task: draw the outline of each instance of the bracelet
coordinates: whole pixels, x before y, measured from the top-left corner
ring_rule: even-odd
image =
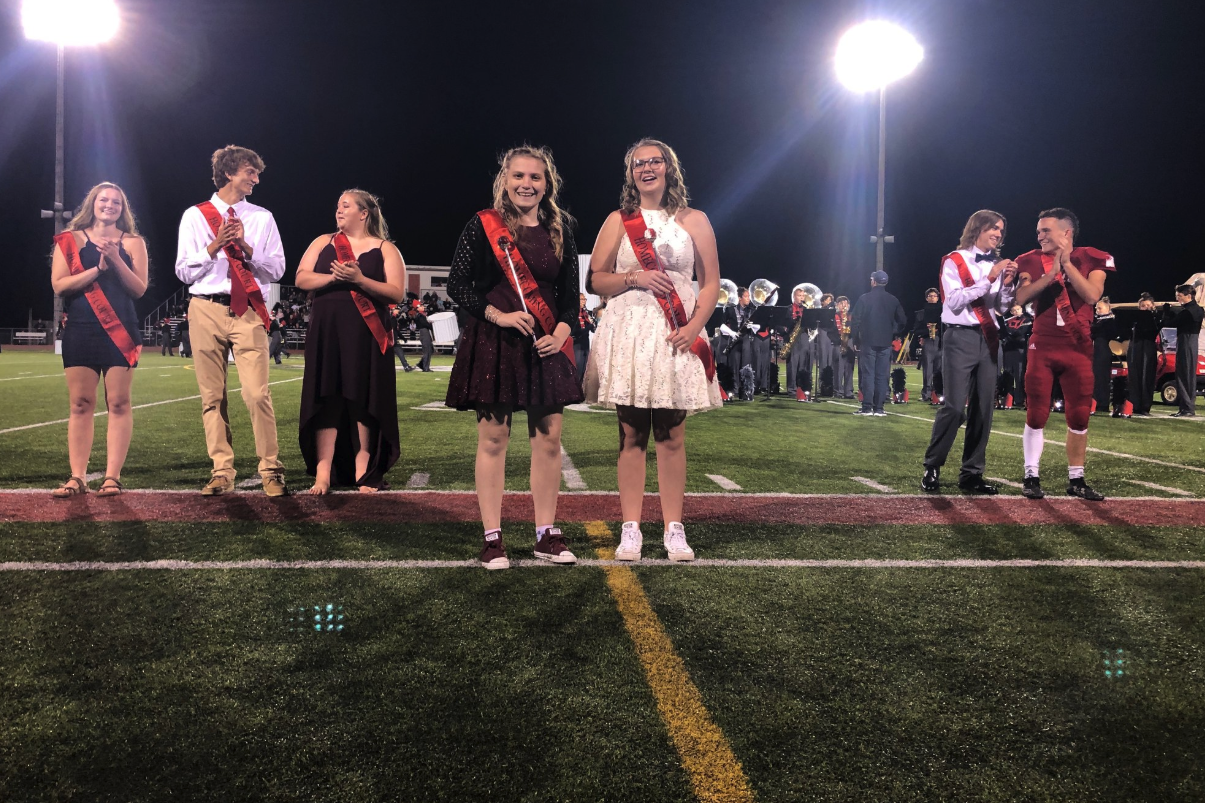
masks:
[[[625,286],[631,288],[638,287],[637,278],[638,274],[644,271],[634,271],[625,275]]]
[[[499,310],[492,305],[487,305],[485,312],[485,317],[486,321],[495,324],[500,314]]]

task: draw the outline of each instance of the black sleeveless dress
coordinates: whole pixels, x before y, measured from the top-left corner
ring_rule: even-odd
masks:
[[[543,359],[535,349],[533,338],[514,329],[501,327],[477,317],[470,317],[463,331],[450,379],[445,405],[461,410],[474,410],[480,405],[504,405],[519,410],[535,407],[554,407],[583,402],[584,395],[573,364],[564,351]],[[521,231],[516,243],[537,284],[540,294],[551,310],[557,311],[556,285],[565,267],[557,257],[547,230],[539,225]],[[503,313],[522,310],[520,299],[509,282],[504,279],[485,293],[485,301]],[[456,255],[453,270],[458,270],[465,261],[493,263],[497,260],[487,241],[482,237],[471,246],[481,253]],[[566,260],[576,269],[576,252]],[[573,278],[573,292],[577,293],[576,274]],[[462,239],[462,249],[468,241]]]
[[[331,486],[352,486],[387,487],[383,477],[400,456],[395,373],[391,348],[383,354],[351,296],[348,285],[338,283],[315,292],[305,346],[305,364],[301,398],[299,443],[309,476],[317,474],[317,419],[325,404],[335,399],[343,399],[331,476]],[[368,422],[372,439],[369,467],[363,477],[355,477],[354,457],[360,446],[356,420],[357,416]],[[365,277],[385,282],[383,254],[379,247],[363,253],[357,260]],[[314,271],[319,274],[329,274],[331,263],[337,258],[333,244],[328,244],[319,254]],[[387,305],[369,295],[387,332],[391,326]]]
[[[129,367],[125,357],[101,325],[84,292],[63,296],[67,322],[63,335],[62,355],[64,367],[87,367],[100,370],[112,367]],[[112,268],[100,274],[97,282],[135,344],[142,344],[134,301]],[[89,239],[79,251],[81,265],[86,269],[97,267],[100,259],[100,251]],[[122,247],[119,252],[127,264],[132,264],[132,259]]]

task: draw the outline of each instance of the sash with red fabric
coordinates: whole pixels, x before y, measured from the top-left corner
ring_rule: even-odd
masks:
[[[523,301],[528,311],[547,335],[553,335],[557,320],[540,293],[536,282],[520,251],[515,245],[506,226],[498,212],[492,208],[477,213],[494,254],[511,288]],[[566,337],[561,350],[575,366],[572,338]]]
[[[230,242],[222,248],[229,261],[231,273],[231,309],[234,314],[241,317],[248,305],[256,311],[266,329],[270,329],[270,318],[261,291],[252,274],[245,264],[246,257],[241,247],[235,242]],[[222,217],[212,202],[206,201],[197,206],[216,237],[222,225]],[[232,206],[228,211],[231,218],[236,217]]]
[[[84,294],[100,323],[114,344],[119,350],[131,368],[135,366],[139,359],[142,346],[134,341],[129,332],[119,318],[97,280]],[[54,240],[62,252],[72,275],[77,275],[85,271],[80,260],[77,246],[72,232],[68,231],[55,236]]]
[[[998,360],[999,329],[996,325],[992,311],[988,309],[985,299],[981,297],[971,302],[970,306],[978,321],[993,362]],[[974,285],[975,281],[964,258],[959,252],[955,251],[942,258],[942,265],[949,258],[955,265],[962,285],[968,288]],[[939,285],[943,304],[945,300],[944,284],[939,278]]]
[[[378,345],[382,354],[386,353],[392,342],[392,332],[387,332],[373,303],[364,293],[351,289],[350,294],[352,299]],[[339,231],[332,240],[338,261],[345,263],[355,261],[356,257],[348,239],[343,233]]]
[[[1078,294],[1072,299],[1073,288],[1067,286],[1065,278],[1060,272],[1046,290],[1053,295],[1057,323],[1052,323],[1043,312],[1048,309],[1040,304],[1034,322],[1033,334],[1039,341],[1044,334],[1051,337],[1056,331],[1069,333],[1078,349],[1091,351],[1090,321],[1080,316],[1075,301],[1091,309],[1091,305],[1079,298]],[[1096,270],[1108,272],[1115,270],[1114,258],[1108,253],[1091,247],[1082,246],[1073,248],[1070,256],[1073,266],[1086,277]],[[1017,257],[1018,271],[1036,280],[1052,270],[1057,270],[1053,256],[1036,249]],[[1051,298],[1043,292],[1042,298]]]
[[[1063,321],[1073,324],[1077,317],[1071,303],[1063,274],[1059,271],[1052,282],[1055,294],[1054,301],[1059,314]],[[1077,345],[1081,347],[1086,347],[1086,338],[1078,326],[1070,325],[1069,330]],[[1055,269],[1053,255],[1042,253],[1041,258],[1044,272],[1048,273]]]
[[[639,209],[629,213],[620,209],[620,214],[626,232],[638,261],[644,270],[666,272],[657,256],[652,244],[656,233],[647,227]],[[675,289],[667,296],[654,296],[671,326],[675,330],[686,325],[689,320],[680,297]],[[700,334],[691,345],[690,350],[703,364],[707,381],[711,382],[715,375],[715,364],[710,345]]]

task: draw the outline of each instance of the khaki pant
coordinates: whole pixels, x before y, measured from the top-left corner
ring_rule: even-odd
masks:
[[[227,406],[227,348],[232,349],[244,400],[249,410],[259,462],[259,475],[283,474],[283,467],[279,459],[276,423],[268,381],[268,336],[257,313],[249,307],[241,317],[235,317],[229,307],[205,299],[193,298],[189,307],[190,334],[197,380],[202,403],[202,416],[208,452],[214,464],[213,473],[235,479],[234,458]]]

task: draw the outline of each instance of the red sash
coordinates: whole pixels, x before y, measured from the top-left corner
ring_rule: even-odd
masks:
[[[1056,293],[1054,300],[1058,312],[1071,334],[1074,341],[1081,349],[1087,347],[1083,333],[1078,325],[1075,313],[1071,305],[1063,274],[1059,271],[1052,282]],[[1041,261],[1045,272],[1049,273],[1054,267],[1054,256],[1041,253]]]
[[[512,290],[525,302],[527,310],[536,320],[545,333],[551,335],[554,331],[557,320],[539,292],[537,284],[517,247],[513,243],[510,234],[499,213],[492,208],[478,212],[491,247],[506,279]],[[566,337],[561,350],[568,358],[571,364],[575,365],[572,338]]]
[[[647,234],[651,231],[647,226],[639,210],[628,213],[620,209],[621,219],[638,261],[644,270],[665,272]],[[677,329],[687,325],[689,320],[679,295],[674,289],[667,297],[655,296],[672,328]],[[689,349],[703,364],[707,381],[711,382],[715,375],[715,366],[710,344],[700,333]]]
[[[139,360],[142,345],[135,343],[129,332],[119,318],[97,281],[85,292],[85,296],[99,321],[114,344],[120,351],[132,369]],[[77,245],[72,232],[68,231],[55,236],[54,240],[63,253],[71,275],[77,275],[85,271],[79,257]]]
[[[386,332],[376,308],[372,301],[363,293],[353,289],[349,291],[352,299],[380,348],[382,354],[386,353],[391,343],[391,334]],[[355,261],[355,255],[348,238],[340,231],[332,240],[338,261],[345,263]]]
[[[971,302],[970,306],[979,321],[980,328],[990,352],[992,361],[996,362],[998,358],[999,332],[991,312],[987,307],[983,296]],[[957,269],[960,281],[964,287],[972,287],[975,282],[962,255],[956,251],[943,258],[942,265],[946,259],[953,261]],[[942,289],[941,295],[944,304],[944,285],[939,278],[939,285]]]
[[[270,328],[270,318],[261,291],[252,274],[245,264],[245,255],[238,243],[230,242],[221,250],[228,256],[231,269],[231,281],[239,281],[246,293],[250,306],[257,312],[266,330]],[[222,225],[222,217],[210,200],[197,205],[215,235],[217,235]]]

